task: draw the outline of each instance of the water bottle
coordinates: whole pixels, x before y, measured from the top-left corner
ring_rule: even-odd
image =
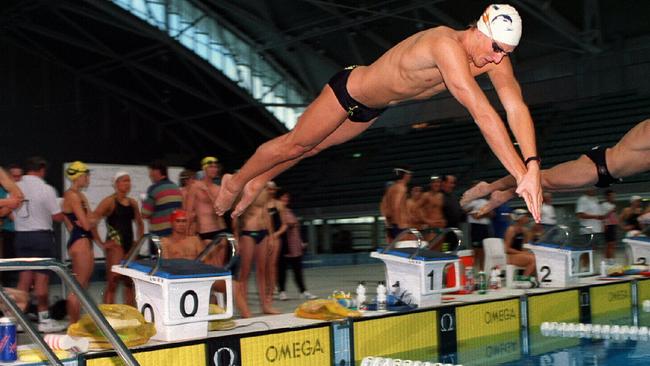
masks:
[[[378,282],[377,291],[377,311],[387,311],[387,290],[383,281]]]
[[[357,309],[360,311],[364,311],[367,310],[366,301],[366,290],[364,282],[359,282],[358,286],[356,290]]]
[[[466,279],[465,286],[465,290],[468,294],[469,293],[473,292],[474,288],[474,272],[473,267],[469,266],[465,268],[465,281]]]
[[[499,271],[497,268],[493,268],[491,272],[489,282],[489,288],[493,290],[499,289],[500,285]]]
[[[485,294],[487,291],[487,279],[486,274],[483,270],[478,273],[478,293],[481,294]]]

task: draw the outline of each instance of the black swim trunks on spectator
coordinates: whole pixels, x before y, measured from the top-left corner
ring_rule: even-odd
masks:
[[[381,115],[387,108],[370,108],[360,103],[350,96],[347,89],[347,81],[351,72],[356,66],[350,66],[339,72],[332,77],[328,83],[328,84],[332,89],[337,99],[343,108],[348,114],[348,119],[354,122],[367,122]]]
[[[598,177],[598,181],[595,185],[596,187],[601,188],[609,187],[612,184],[621,182],[621,178],[614,178],[610,173],[607,166],[606,159],[606,149],[599,146],[594,146],[590,151],[585,154],[592,160],[596,166]]]

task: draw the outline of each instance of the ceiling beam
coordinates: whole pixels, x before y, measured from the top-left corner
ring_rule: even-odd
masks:
[[[572,24],[552,7],[550,3],[541,4],[532,0],[512,0],[513,4],[522,9],[531,15],[557,33],[579,47],[583,51],[594,54],[601,52],[603,50],[590,42],[584,40],[579,29]]]
[[[373,14],[359,19],[351,19],[347,21],[341,22],[337,25],[327,27],[304,32],[300,35],[289,37],[283,41],[272,42],[258,48],[257,51],[267,51],[273,49],[287,46],[291,44],[320,36],[352,27],[356,27],[368,23],[391,17],[394,18],[399,14],[411,11],[433,3],[439,2],[444,0],[418,0],[408,4],[385,12],[379,11],[373,11],[361,8],[355,8],[358,10],[365,11]],[[328,3],[316,0],[304,0],[311,3],[321,2],[327,5]],[[409,17],[401,17],[412,21],[414,20]],[[337,5],[339,8],[344,6]]]

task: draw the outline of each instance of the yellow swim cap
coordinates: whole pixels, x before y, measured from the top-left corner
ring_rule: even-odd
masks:
[[[83,162],[79,161],[74,161],[76,162],[71,163],[66,170],[65,173],[68,179],[73,180],[77,179],[80,176],[84,174],[88,174],[90,171],[86,165]]]
[[[215,157],[211,156],[206,156],[208,157],[204,157],[201,161],[201,167],[204,168],[205,168],[206,165],[212,164],[216,164],[218,161],[219,160]]]

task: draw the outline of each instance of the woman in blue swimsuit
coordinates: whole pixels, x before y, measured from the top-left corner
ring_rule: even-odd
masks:
[[[93,224],[89,215],[90,211],[87,198],[81,191],[89,185],[89,170],[85,164],[79,161],[75,161],[65,171],[66,177],[72,182],[71,186],[64,194],[62,206],[66,226],[70,233],[70,237],[67,244],[68,254],[72,263],[72,271],[75,275],[78,282],[83,288],[87,288],[94,265],[94,259],[92,241],[93,235],[91,231]],[[70,323],[78,322],[80,314],[80,302],[71,291],[67,299],[67,309]]]

